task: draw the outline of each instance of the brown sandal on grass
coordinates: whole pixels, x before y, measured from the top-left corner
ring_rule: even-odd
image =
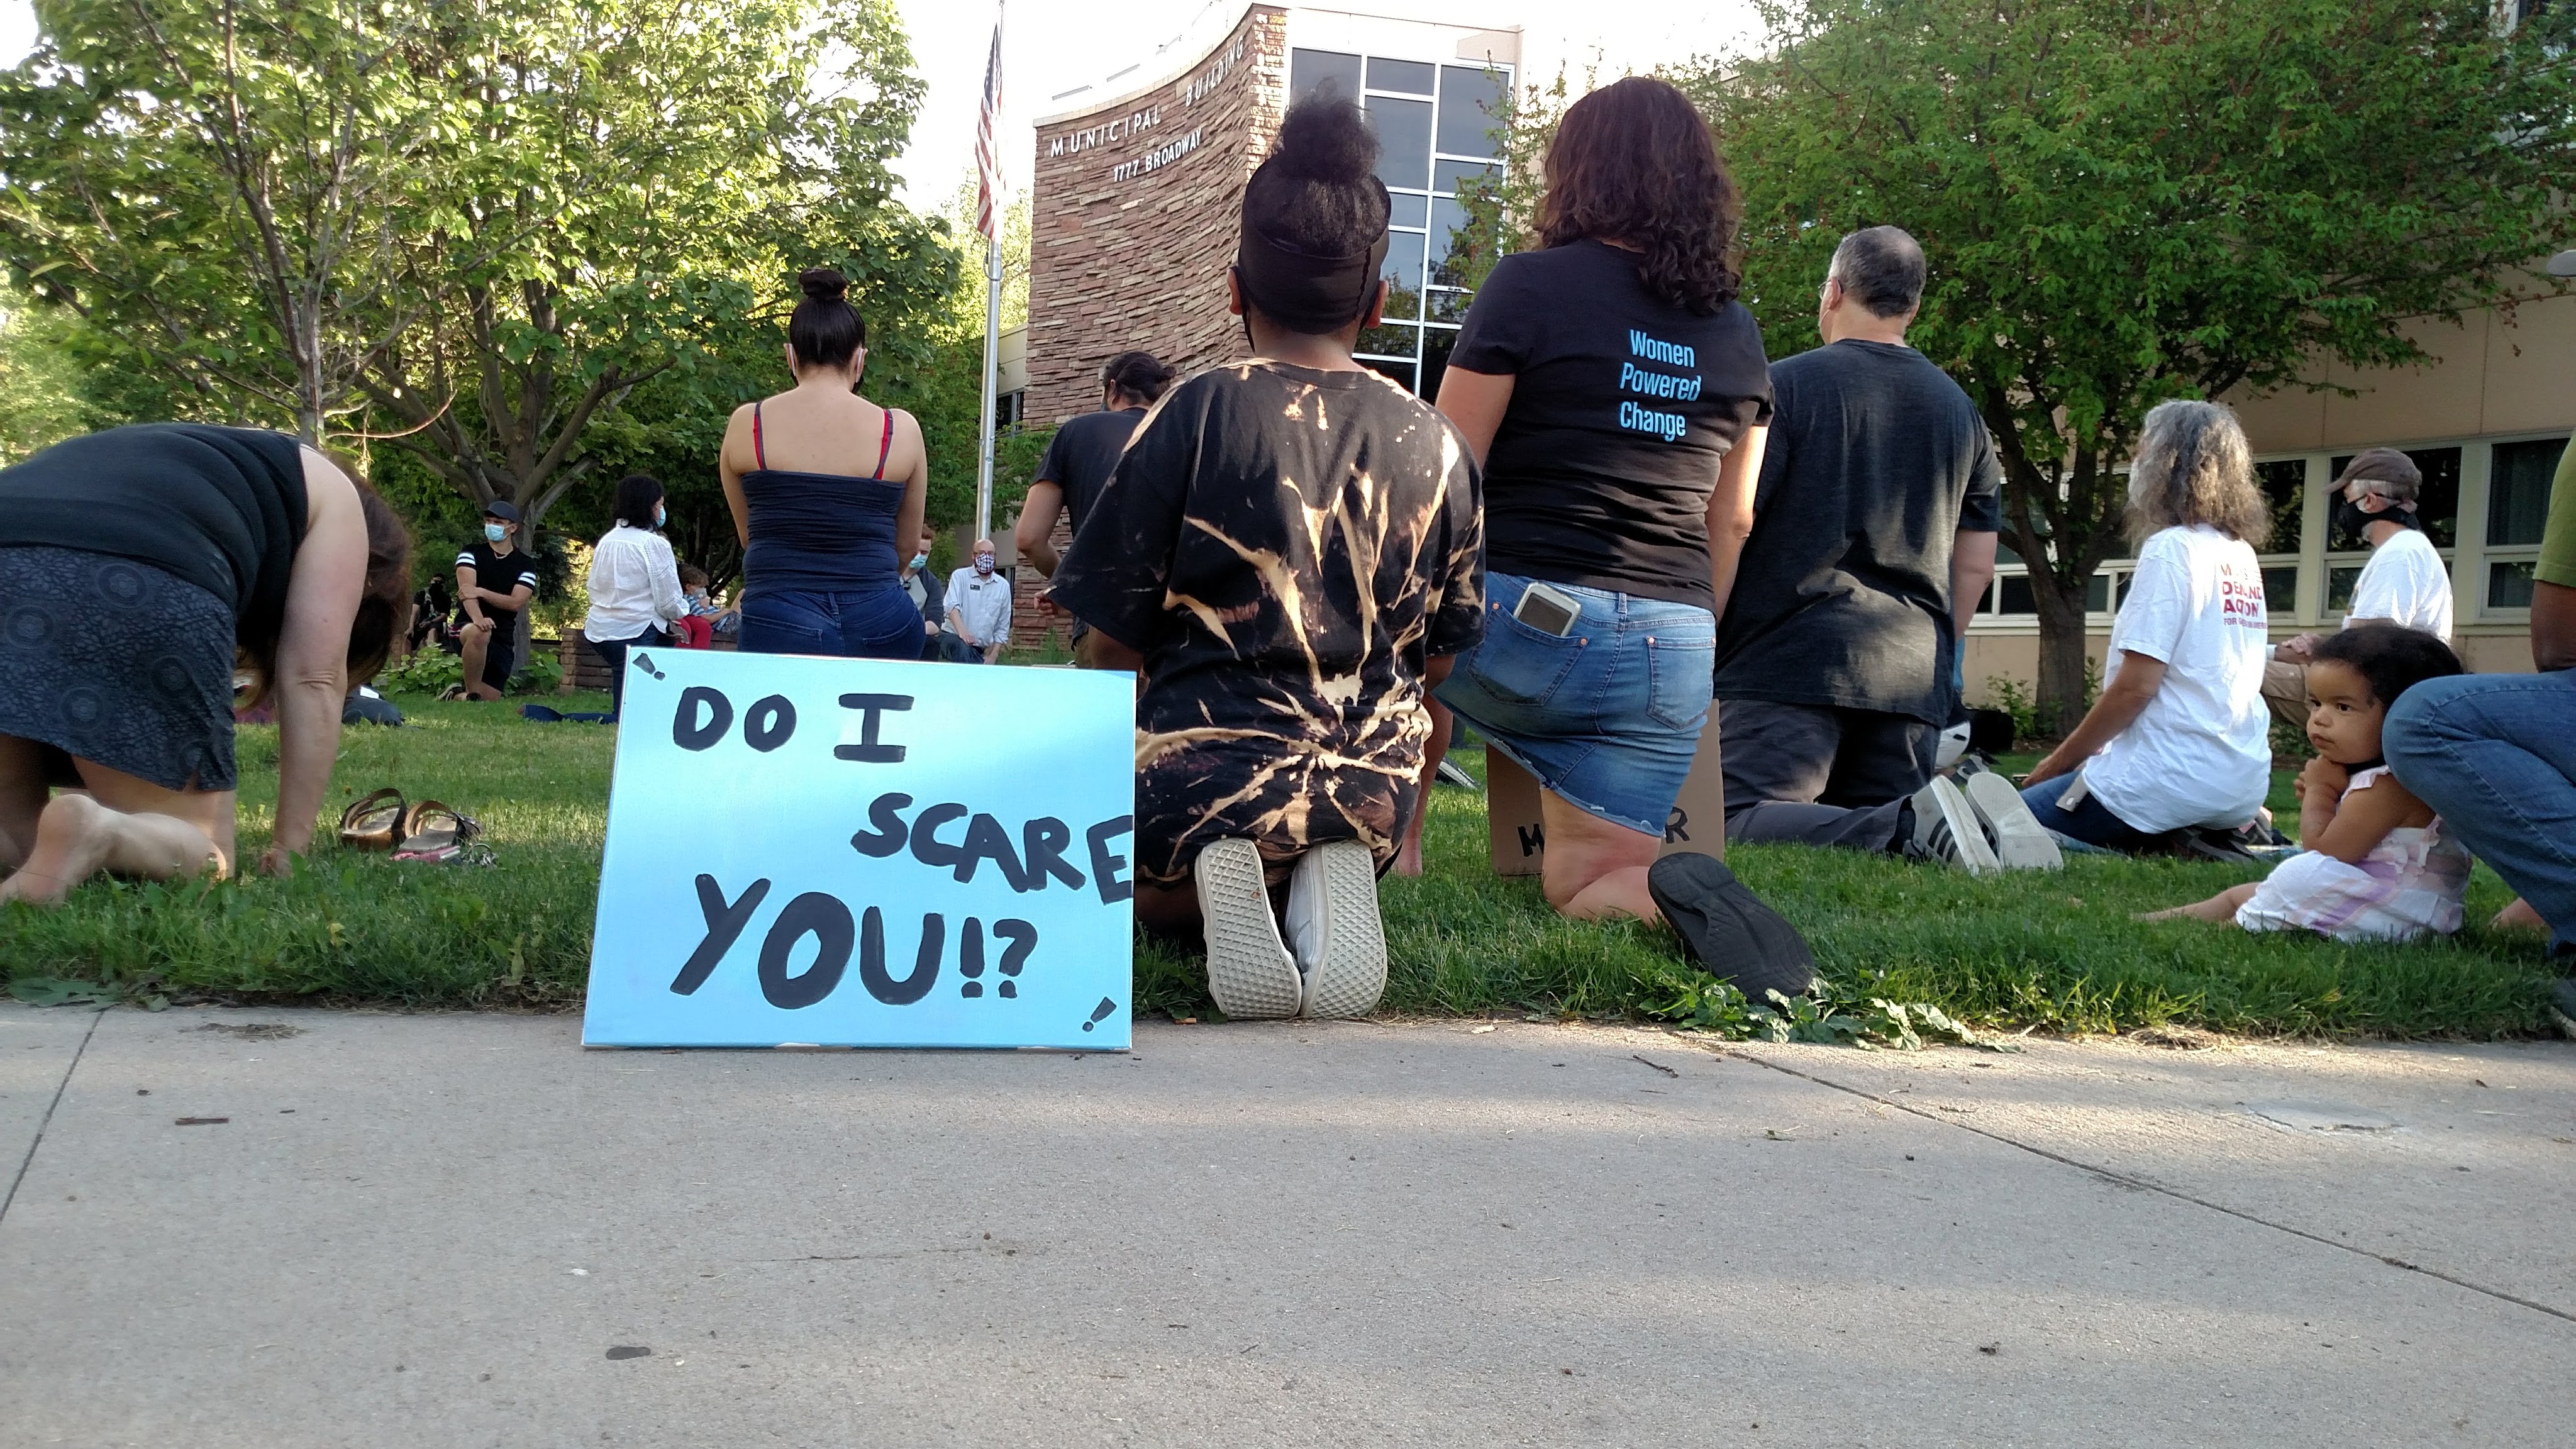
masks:
[[[482,833],[479,822],[436,800],[425,800],[410,806],[402,816],[402,848],[396,852],[396,859],[437,863],[453,859],[462,853],[462,847]]]
[[[407,814],[405,800],[399,790],[388,787],[376,791],[353,803],[344,811],[340,824],[340,840],[345,847],[371,851],[392,851],[404,843]]]

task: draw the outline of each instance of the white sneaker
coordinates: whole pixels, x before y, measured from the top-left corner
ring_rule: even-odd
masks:
[[[1383,994],[1387,964],[1374,858],[1367,846],[1347,839],[1311,847],[1296,863],[1286,909],[1287,933],[1304,980],[1299,1015],[1311,1018],[1344,1018],[1364,1015],[1375,1008]]]
[[[1958,787],[1945,777],[1936,776],[1912,797],[1914,832],[1908,853],[1958,866],[1975,877],[1998,872],[2002,868],[1986,838],[1981,821]]]
[[[1205,846],[1194,861],[1193,876],[1203,917],[1209,989],[1219,1009],[1232,1019],[1283,1019],[1298,1014],[1303,986],[1296,963],[1286,949],[1270,907],[1260,853],[1250,840],[1224,839]]]
[[[2052,834],[2040,823],[2008,779],[1991,771],[1967,775],[1960,787],[1990,838],[2000,867],[2006,870],[2055,870],[2063,867],[2063,855]]]

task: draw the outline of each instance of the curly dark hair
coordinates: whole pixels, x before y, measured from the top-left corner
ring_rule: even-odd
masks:
[[[1660,79],[1632,76],[1590,93],[1567,110],[1543,161],[1546,190],[1536,224],[1542,246],[1553,247],[1588,238],[1625,244],[1640,251],[1639,272],[1649,290],[1669,304],[1700,315],[1712,314],[1737,297],[1741,277],[1728,261],[1742,215],[1740,195],[1719,156],[1710,127],[1679,89]]]
[[[2356,625],[2321,638],[2312,650],[2311,662],[2338,662],[2361,674],[2376,700],[2383,706],[2392,705],[2409,689],[2425,680],[2456,676],[2466,672],[2452,648],[2435,635],[2387,622],[2375,621]]]

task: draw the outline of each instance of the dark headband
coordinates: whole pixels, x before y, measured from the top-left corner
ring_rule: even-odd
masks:
[[[1366,251],[1342,256],[1316,256],[1262,235],[1248,225],[1243,228],[1236,265],[1245,299],[1283,327],[1304,334],[1326,334],[1336,331],[1364,314],[1389,247],[1390,236],[1383,228]]]

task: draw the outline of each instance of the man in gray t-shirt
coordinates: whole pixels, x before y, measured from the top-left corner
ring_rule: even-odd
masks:
[[[1752,528],[1718,636],[1714,693],[1720,702],[1729,839],[1792,840],[1879,850],[1903,847],[1904,804],[1931,779],[1939,731],[1958,704],[1957,661],[1961,638],[1994,573],[2001,474],[1990,436],[1974,404],[1953,380],[1903,341],[1925,286],[1924,256],[1913,238],[1895,227],[1874,227],[1843,238],[1822,293],[1819,322],[1825,345],[1771,366],[1774,410]]]

